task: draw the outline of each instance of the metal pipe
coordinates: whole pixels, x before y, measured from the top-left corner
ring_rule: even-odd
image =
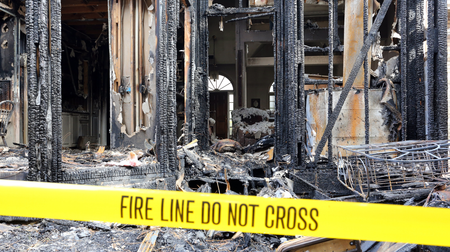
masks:
[[[326,127],[324,134],[321,139],[316,150],[316,155],[314,160],[317,162],[320,157],[320,153],[321,153],[336,122],[341,110],[359,71],[360,67],[364,60],[366,54],[375,40],[377,33],[391,4],[392,0],[385,0],[367,37],[365,40],[360,52],[356,59],[348,79],[347,80],[340,96],[338,102]]]

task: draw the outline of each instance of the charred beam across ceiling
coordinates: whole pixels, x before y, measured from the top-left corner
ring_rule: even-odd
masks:
[[[157,100],[157,107],[156,148],[158,159],[161,165],[161,173],[164,175],[168,173],[173,173],[178,166],[177,157],[177,150],[176,127],[177,123],[176,114],[176,75],[177,53],[176,42],[177,44],[177,30],[179,19],[179,0],[172,1],[155,1],[156,6],[157,40],[158,41],[156,58],[157,66],[156,76],[157,82],[157,91],[158,95]]]
[[[57,0],[45,1],[40,1],[26,0],[26,19],[27,41],[28,61],[27,68],[29,79],[28,85],[29,115],[28,125],[29,131],[29,169],[28,180],[42,181],[57,182],[62,180],[61,163],[62,136],[61,113],[61,2]]]
[[[219,4],[213,4],[212,6],[206,9],[206,15],[209,16],[224,16],[240,14],[253,14],[270,13],[275,11],[275,7],[258,7],[238,8],[232,7],[226,8],[223,6]]]

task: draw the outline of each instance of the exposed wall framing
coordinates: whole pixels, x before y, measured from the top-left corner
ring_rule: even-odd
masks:
[[[155,4],[151,1],[137,0],[119,0],[109,1],[110,15],[110,34],[111,76],[110,80],[111,84],[111,147],[115,148],[132,144],[138,147],[144,148],[144,139],[155,141],[157,100],[156,79],[156,46],[157,41],[156,36],[157,25]]]

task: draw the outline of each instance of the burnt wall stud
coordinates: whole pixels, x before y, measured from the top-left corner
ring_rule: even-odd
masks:
[[[401,37],[400,43],[401,47],[400,53],[401,83],[401,103],[402,125],[402,141],[405,141],[407,138],[407,126],[408,122],[407,103],[407,94],[408,96],[407,89],[407,63],[408,65],[407,58],[407,0],[399,0],[399,29]]]
[[[55,182],[61,181],[61,106],[61,10],[61,3],[59,0],[41,1],[26,0],[26,19],[28,62],[27,69],[29,76],[29,88],[28,92],[29,108],[28,130],[29,134],[29,169],[28,180]]]
[[[369,67],[368,56],[366,53],[366,56],[364,60],[364,95],[365,117],[364,123],[365,127],[365,144],[369,144],[370,138],[370,127],[369,106]],[[364,2],[364,39],[366,39],[367,38],[369,22],[368,23],[369,11],[368,0],[363,0]]]
[[[428,17],[427,42],[427,47],[430,49],[427,51],[426,72],[426,79],[427,83],[426,92],[426,105],[427,109],[426,112],[427,130],[426,139],[429,140],[436,139],[437,135],[435,119],[434,102],[433,102],[435,98],[434,94],[435,86],[434,66],[435,58],[436,29],[435,24],[435,8],[434,1],[428,1]]]
[[[335,20],[334,16],[336,15],[334,5],[336,1],[332,0],[328,2],[328,12],[329,16],[328,19],[329,23],[328,28],[329,50],[328,51],[329,55],[328,72],[328,116],[331,116],[333,108],[333,93],[334,85],[333,74],[334,70],[333,66],[334,58],[334,40]],[[328,160],[331,165],[332,159],[333,154],[332,147],[332,134],[330,134],[328,138]]]
[[[195,106],[195,121],[194,138],[198,139],[199,147],[204,150],[209,147],[209,132],[208,128],[209,110],[209,92],[208,88],[209,60],[208,51],[209,45],[208,17],[206,14],[208,7],[208,0],[199,0],[197,3],[197,15],[196,13],[197,23],[196,30],[198,39],[196,45],[197,52],[196,65],[195,94],[198,103]]]

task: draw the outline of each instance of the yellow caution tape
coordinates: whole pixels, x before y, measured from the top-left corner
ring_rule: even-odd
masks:
[[[4,180],[0,182],[0,215],[85,221],[98,221],[128,224],[195,229],[209,229],[227,231],[236,231],[282,235],[298,235],[333,238],[397,242],[443,246],[450,246],[447,230],[450,225],[450,209],[376,204],[290,199],[266,198],[251,196],[241,196],[138,189],[133,189],[33,182],[9,181]]]

